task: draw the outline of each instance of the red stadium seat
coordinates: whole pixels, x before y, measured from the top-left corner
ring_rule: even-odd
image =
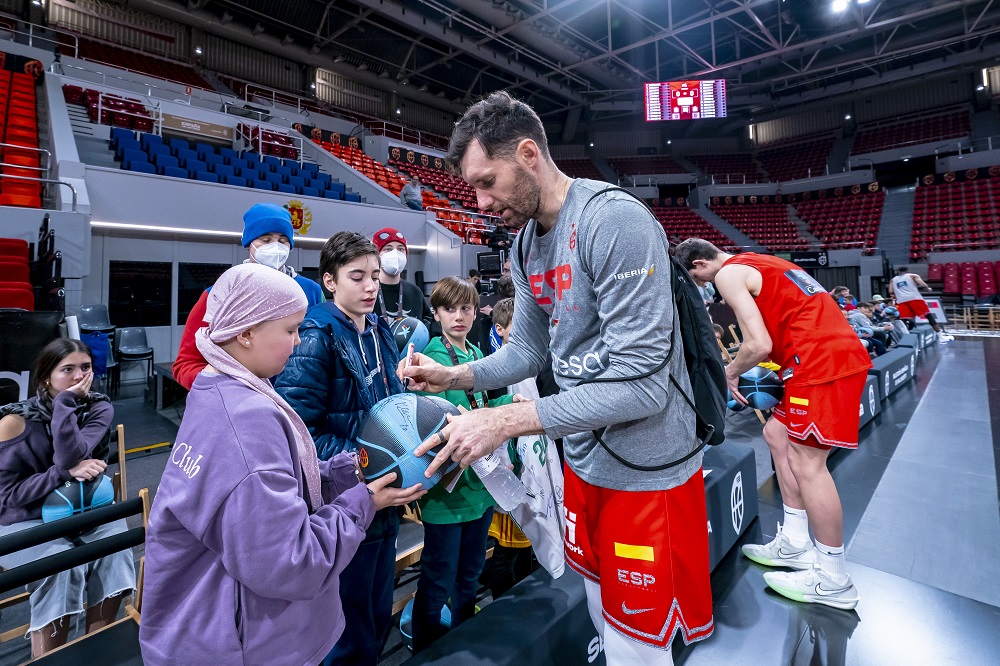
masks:
[[[30,284],[10,283],[0,283],[0,308],[16,308],[30,311],[34,311],[34,294]]]

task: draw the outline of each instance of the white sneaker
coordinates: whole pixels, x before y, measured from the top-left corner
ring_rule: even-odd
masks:
[[[938,335],[938,344],[945,344],[949,342],[954,340],[954,336],[946,334],[940,333]]]
[[[859,594],[848,574],[845,584],[835,582],[830,575],[815,564],[809,570],[790,572],[769,572],[764,574],[764,579],[767,585],[776,592],[792,600],[807,603],[818,603],[844,610],[854,609],[859,601]]]
[[[799,570],[810,569],[816,561],[816,550],[812,540],[803,546],[794,546],[782,532],[782,528],[779,523],[777,535],[770,543],[762,545],[751,544],[743,545],[742,550],[743,554],[754,562],[771,567],[785,567]]]

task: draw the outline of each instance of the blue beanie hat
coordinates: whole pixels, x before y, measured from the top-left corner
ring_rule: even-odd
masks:
[[[285,235],[289,240],[291,247],[294,247],[294,232],[291,222],[291,216],[288,210],[281,206],[271,203],[259,203],[254,205],[244,214],[243,219],[245,224],[242,237],[242,244],[245,249],[256,239],[267,233],[279,233]]]

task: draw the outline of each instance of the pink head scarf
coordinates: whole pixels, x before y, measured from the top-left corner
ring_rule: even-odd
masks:
[[[291,424],[295,433],[300,465],[304,479],[309,503],[314,511],[323,505],[317,453],[312,437],[303,421],[274,389],[268,380],[257,377],[219,346],[255,325],[285,317],[307,308],[308,303],[302,288],[290,277],[274,269],[257,264],[244,264],[229,269],[222,274],[210,292],[205,316],[208,326],[199,329],[196,334],[196,346],[210,365],[273,400]]]

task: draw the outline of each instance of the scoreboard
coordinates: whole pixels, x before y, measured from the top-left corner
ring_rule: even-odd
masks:
[[[726,84],[724,79],[697,81],[699,80],[652,83],[644,83],[645,115],[646,121],[702,119],[707,118],[722,118],[727,116],[726,97]]]

